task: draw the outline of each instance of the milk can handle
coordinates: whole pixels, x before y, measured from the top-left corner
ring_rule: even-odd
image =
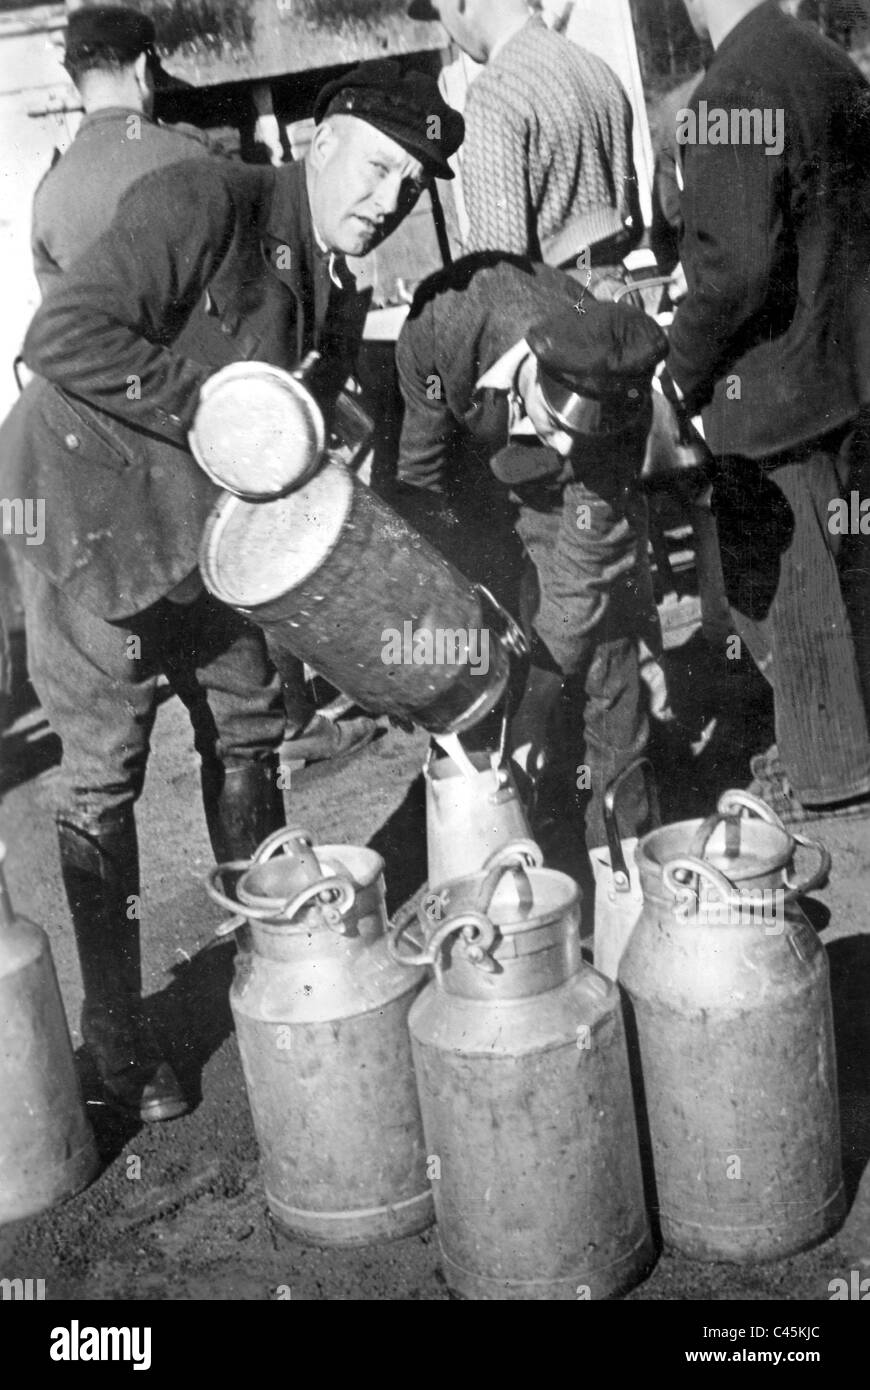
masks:
[[[261,844],[254,855],[251,864],[257,864],[262,863],[273,857],[279,848],[293,841],[300,842],[307,849],[313,849],[313,836],[309,830],[298,827],[289,827],[285,826],[269,835]]]
[[[718,801],[716,811],[701,822],[693,837],[688,850],[690,856],[703,858],[712,835],[721,822],[725,821],[725,852],[728,857],[736,857],[740,852],[741,836],[739,822],[741,808],[755,814],[758,818],[780,830],[788,837],[789,832],[775,813],[766,803],[749,793],[739,789],[724,792]]]
[[[488,953],[496,941],[497,930],[487,914],[491,902],[499,883],[506,872],[512,870],[521,874],[530,888],[524,857],[528,846],[537,851],[538,847],[531,842],[517,841],[495,852],[487,866],[474,901],[469,908],[462,908],[437,926],[435,931],[426,940],[423,950],[413,957],[400,953],[399,940],[410,924],[411,918],[396,922],[390,929],[387,939],[388,951],[395,960],[404,965],[434,965],[445,941],[458,931],[462,930],[467,943],[466,952],[469,959],[482,970],[493,974],[498,966]],[[419,909],[416,917],[426,931],[427,915],[424,909]],[[474,936],[468,935],[471,928],[476,932]]]
[[[802,896],[812,890],[822,885],[827,881],[832,865],[832,857],[827,848],[819,841],[791,831],[791,836],[795,842],[819,855],[819,864],[813,873],[806,879],[794,884],[785,876],[783,881],[786,889],[798,896]]]
[[[621,286],[612,296],[612,300],[615,304],[630,294],[667,286],[672,284],[672,277],[658,275],[635,281],[630,281]]]
[[[317,365],[321,358],[321,353],[316,350],[311,350],[297,367],[291,371],[290,375],[305,386],[308,376]]]
[[[704,878],[716,888],[723,902],[741,912],[747,908],[751,909],[756,906],[765,907],[765,895],[773,891],[782,892],[782,902],[791,902],[807,889],[802,885],[791,885],[786,881],[780,890],[765,889],[755,893],[741,892],[734,883],[705,860],[684,855],[671,861],[663,867],[663,882],[676,898],[686,886],[676,875],[681,872]],[[812,884],[821,879],[825,863],[829,857],[823,847],[818,845],[821,856],[820,867],[808,882]]]
[[[676,877],[678,872],[704,878],[717,889],[721,897],[726,903],[737,899],[737,892],[735,884],[705,860],[687,855],[672,860],[664,865],[662,874],[665,887],[676,897],[686,889],[686,882]]]
[[[506,646],[517,658],[523,658],[529,655],[529,645],[526,637],[521,627],[503,605],[498,601],[487,587],[478,583],[473,587],[491,606],[495,615],[500,621],[504,630],[502,635]]]
[[[616,815],[617,796],[628,779],[638,769],[643,770],[647,794],[650,805],[650,813],[656,825],[660,823],[658,793],[651,762],[647,757],[642,756],[633,760],[612,780],[606,789],[604,799],[603,816],[614,887],[617,892],[630,892],[630,876],[625,862]]]
[[[289,921],[309,902],[326,892],[333,891],[338,893],[337,902],[320,904],[324,919],[329,928],[343,935],[346,930],[342,918],[355,901],[355,887],[347,878],[336,876],[325,877],[307,886],[278,905],[267,908],[244,904],[227,896],[218,885],[223,873],[229,871],[241,872],[250,866],[250,861],[240,860],[215,866],[204,875],[204,883],[209,896],[219,905],[232,913],[232,918],[215,929],[215,936],[229,935],[247,920],[268,921]]]
[[[716,810],[727,816],[734,806],[743,806],[785,833],[790,839],[818,855],[819,865],[806,879],[794,883],[786,876],[783,881],[785,888],[796,896],[801,896],[823,884],[828,878],[832,864],[831,854],[820,841],[806,837],[789,829],[765,802],[743,790],[737,789],[723,793]]]
[[[511,842],[495,850],[484,863],[482,871],[486,873],[495,868],[508,867],[542,867],[544,862],[543,852],[538,844],[530,839],[524,839]]]
[[[462,932],[466,941],[466,954],[472,962],[491,972],[495,969],[495,964],[487,954],[495,939],[495,927],[485,914],[470,910],[460,912],[441,923],[427,940],[424,949],[412,955],[403,953],[400,946],[401,937],[411,923],[408,919],[398,921],[391,926],[387,936],[387,948],[390,955],[395,961],[404,966],[435,965],[445,942],[458,932]]]
[[[736,809],[741,807],[753,813],[763,820],[788,834],[790,833],[786,828],[781,820],[767,803],[750,793],[740,789],[733,789],[725,792],[721,795],[717,804],[717,811],[720,818],[735,814]]]

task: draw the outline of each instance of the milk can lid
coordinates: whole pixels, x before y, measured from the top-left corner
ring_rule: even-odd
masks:
[[[227,491],[254,501],[279,497],[307,480],[320,463],[326,443],[323,413],[309,389],[291,373],[263,362],[246,361],[228,364],[204,383],[189,437],[191,451],[198,464],[214,482]]]

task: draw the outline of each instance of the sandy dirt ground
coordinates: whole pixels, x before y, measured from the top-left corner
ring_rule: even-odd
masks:
[[[306,1300],[448,1300],[434,1233],[342,1252],[305,1246],[278,1233],[268,1217],[228,996],[235,947],[212,936],[222,913],[208,901],[200,880],[211,860],[198,795],[198,776],[184,709],[168,698],[159,711],[152,761],[139,816],[143,857],[145,966],[154,1012],[194,1104],[191,1114],[170,1124],[141,1127],[125,1122],[101,1104],[75,1029],[81,996],[71,928],[64,903],[47,800],[58,745],[26,690],[19,689],[15,721],[4,742],[0,837],[8,846],[8,879],[18,910],[42,924],[49,934],[104,1170],[85,1192],[39,1217],[0,1229],[0,1277],[44,1278],[49,1300],[266,1300],[280,1296]],[[831,886],[817,894],[811,916],[828,950],[835,1009],[842,1111],[843,1159],[852,1213],[841,1233],[818,1248],[783,1261],[746,1267],[700,1263],[666,1251],[630,1298],[638,1300],[828,1300],[830,1281],[856,1268],[870,1275],[870,1190],[853,1202],[870,1154],[870,1010],[870,822],[824,821],[815,828],[834,854]],[[389,728],[375,744],[342,768],[291,789],[294,821],[310,826],[319,841],[371,844],[385,856],[390,910],[395,911],[425,879],[424,797],[420,769],[427,738]],[[698,631],[674,651],[675,690],[687,721],[713,734],[700,754],[670,749],[658,758],[666,820],[709,811],[725,786],[747,784],[748,756],[769,742],[771,711],[765,686],[752,676],[715,667]]]

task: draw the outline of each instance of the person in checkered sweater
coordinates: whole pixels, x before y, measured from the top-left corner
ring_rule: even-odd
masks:
[[[464,199],[470,223],[466,251],[497,250],[526,256],[553,266],[572,266],[585,247],[592,249],[592,265],[615,265],[639,240],[643,230],[632,151],[632,110],[625,90],[605,62],[552,30],[520,0],[426,0],[425,11],[438,17],[458,46],[475,60],[487,64],[469,88],[465,113],[466,133],[461,166]],[[412,15],[424,12],[414,5]]]

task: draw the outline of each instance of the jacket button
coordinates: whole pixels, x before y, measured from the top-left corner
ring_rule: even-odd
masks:
[[[68,433],[65,437],[65,445],[70,450],[77,450],[80,446],[80,442],[78,436],[73,433]]]

